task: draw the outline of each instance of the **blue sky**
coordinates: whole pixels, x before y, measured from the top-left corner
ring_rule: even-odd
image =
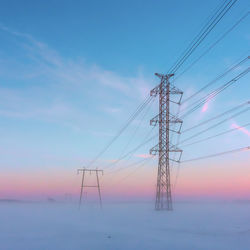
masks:
[[[107,143],[154,86],[159,82],[154,76],[155,72],[166,72],[193,38],[221,1],[72,1],[1,1],[0,13],[0,146],[1,150],[0,165],[3,171],[10,173],[17,171],[63,170],[71,172],[90,161]],[[176,85],[185,91],[186,96],[190,95],[240,59],[249,55],[249,15],[244,21],[188,72],[176,81]],[[196,115],[187,119],[186,127],[249,100],[249,75],[230,88],[210,105],[205,115],[197,111]],[[238,1],[180,71],[184,69],[225,31],[233,25],[250,8],[247,0]],[[185,158],[192,158],[196,156],[227,150],[248,145],[249,137],[240,133],[217,141],[216,146],[212,143],[186,150]],[[132,132],[140,121],[137,119],[128,130],[104,156],[98,164],[105,164],[117,158]],[[145,116],[140,129],[130,147],[136,146],[150,129],[148,120],[157,113],[157,100]],[[232,122],[242,125],[250,121],[245,114],[235,120],[225,124],[210,133],[213,134],[230,128]],[[245,65],[203,93],[207,93],[245,69]],[[140,150],[137,154],[147,154],[151,144]]]

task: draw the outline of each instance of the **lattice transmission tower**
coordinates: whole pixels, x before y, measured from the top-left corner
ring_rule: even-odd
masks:
[[[79,209],[80,209],[82,201],[83,192],[83,188],[97,188],[98,190],[100,206],[101,208],[102,206],[101,191],[99,179],[99,174],[100,172],[103,176],[103,170],[94,169],[90,169],[82,168],[77,170],[77,174],[80,174],[78,173],[82,172],[82,180],[80,193],[79,204]],[[84,174],[88,172],[91,176],[91,173],[95,173],[96,177],[96,185],[84,185],[85,176],[86,175]]]
[[[178,133],[179,135],[182,125],[182,120],[175,116],[170,113],[170,102],[180,105],[181,100],[182,98],[183,92],[170,84],[169,79],[175,74],[161,74],[155,73],[156,76],[160,78],[161,81],[159,85],[152,89],[150,93],[151,96],[155,96],[159,95],[159,114],[150,120],[150,125],[156,126],[158,123],[159,127],[159,143],[150,150],[150,154],[156,155],[158,152],[158,165],[157,184],[156,191],[155,210],[173,210],[172,203],[170,173],[170,161],[180,162],[182,151],[181,149],[177,148],[177,146],[170,143],[170,132]],[[179,156],[178,160],[170,158],[170,152],[179,152]],[[179,124],[179,128],[180,129],[176,130],[169,125],[172,124]],[[169,98],[172,95],[180,95],[180,98],[174,98],[178,101]]]

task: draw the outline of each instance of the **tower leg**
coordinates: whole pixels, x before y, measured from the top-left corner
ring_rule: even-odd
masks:
[[[100,207],[102,208],[102,204],[101,193],[100,189],[99,180],[98,172],[96,170],[97,183],[98,187],[99,199],[100,203]]]
[[[82,201],[82,196],[83,192],[84,182],[85,171],[83,169],[82,177],[82,181],[80,194],[79,203],[79,209],[80,209]]]

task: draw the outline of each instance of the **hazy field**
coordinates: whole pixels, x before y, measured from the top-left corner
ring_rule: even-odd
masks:
[[[30,250],[28,249],[36,250],[77,249],[86,250],[105,249],[109,250],[124,249],[188,249],[193,250],[210,249],[227,250],[250,249],[250,203],[237,202],[231,203],[176,203],[174,212],[155,212],[151,203],[115,203],[105,204],[102,212],[96,205],[89,205],[78,211],[77,206],[73,204],[17,203],[6,203],[2,202],[0,205],[0,250]]]

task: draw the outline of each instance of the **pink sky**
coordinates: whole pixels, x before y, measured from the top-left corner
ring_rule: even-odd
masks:
[[[248,162],[241,161],[232,163],[228,162],[223,163],[223,165],[217,164],[196,163],[195,165],[183,165],[181,168],[176,188],[172,190],[176,198],[195,197],[220,197],[228,199],[239,198],[250,199],[250,163],[248,159]],[[65,170],[59,173],[55,171],[43,172],[19,173],[7,173],[1,174],[0,180],[1,184],[1,189],[0,194],[2,198],[24,198],[31,199],[36,198],[59,197],[63,197],[65,193],[69,193],[78,198],[80,187],[81,176]],[[101,183],[103,187],[103,197],[146,197],[150,198],[154,197],[156,180],[156,167],[154,170],[153,166],[147,166],[142,172],[138,171],[133,175],[126,179],[123,178],[132,170],[121,171],[114,175],[107,174],[101,177]],[[87,176],[88,183],[94,183],[95,180]],[[175,183],[175,174],[172,178],[172,183]],[[87,193],[92,193],[89,189]]]

